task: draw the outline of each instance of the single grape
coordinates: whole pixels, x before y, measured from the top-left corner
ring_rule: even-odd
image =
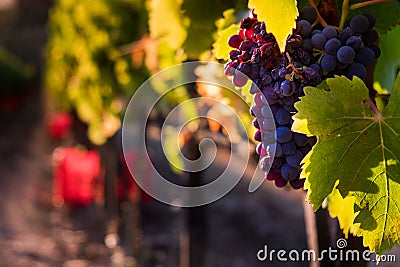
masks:
[[[260,129],[259,123],[257,118],[254,118],[252,122],[252,124],[256,129]]]
[[[362,39],[360,37],[356,36],[352,36],[348,38],[346,42],[346,45],[351,47],[355,50],[361,47],[362,45]]]
[[[350,28],[357,34],[361,34],[365,32],[366,32],[369,27],[369,22],[368,18],[362,15],[357,15],[350,20]]]
[[[280,169],[275,168],[271,168],[266,177],[267,180],[272,181],[277,179],[281,179],[281,173]]]
[[[298,189],[303,188],[305,180],[306,179],[301,179],[297,178],[294,180],[289,182],[293,189]]]
[[[353,76],[356,76],[360,78],[360,79],[364,79],[366,76],[367,71],[366,70],[365,66],[363,64],[356,62],[348,66],[348,67],[346,70],[346,77],[349,77],[347,78],[352,79]]]
[[[321,62],[321,67],[323,71],[329,72],[333,71],[336,67],[336,57],[331,55],[326,55],[322,57]]]
[[[254,136],[254,140],[259,141],[257,142],[261,142],[262,138],[261,132],[262,131],[259,130],[255,131]]]
[[[293,167],[296,168],[300,167],[300,164],[302,160],[304,157],[302,153],[298,150],[294,150],[296,151],[292,154],[294,155],[287,156],[286,159],[287,164],[288,164]]]
[[[316,34],[320,34],[323,32],[320,30],[316,29],[312,31],[311,34],[312,36]]]
[[[249,52],[256,44],[253,41],[249,40],[245,40],[243,41],[242,41],[239,47],[240,50],[243,51]]]
[[[278,142],[282,144],[287,142],[291,140],[292,138],[292,134],[291,129],[285,126],[280,126],[276,128],[276,130],[275,137]]]
[[[316,34],[314,34],[311,39],[311,42],[314,48],[317,49],[322,50],[324,47],[326,40],[326,39],[325,35],[318,33]]]
[[[293,155],[293,153],[294,153],[296,149],[296,145],[294,141],[295,140],[291,140],[283,144],[281,144],[282,148],[282,151],[285,156]]]
[[[291,96],[294,92],[294,88],[292,88],[292,83],[290,81],[286,80],[285,80],[281,83],[280,88],[280,93],[284,96]]]
[[[379,38],[378,32],[376,30],[372,29],[368,29],[363,35],[362,33],[362,40],[367,44],[371,44],[376,42]]]
[[[280,178],[275,179],[274,183],[276,187],[281,188],[282,188],[287,185],[288,181],[282,178],[282,177],[278,177]]]
[[[305,6],[301,9],[300,14],[302,19],[307,20],[310,24],[314,23],[317,17],[317,13],[314,7],[310,6]]]
[[[336,54],[338,50],[342,45],[339,39],[335,38],[331,38],[333,39],[328,40],[325,44],[324,48],[327,54],[332,55],[336,55]]]
[[[304,71],[304,75],[305,81],[311,85],[313,85],[315,86],[321,83],[321,77],[320,73],[316,71],[312,68],[308,67],[306,67]]]
[[[381,50],[378,46],[374,45],[368,45],[370,46],[366,46],[371,49],[372,49],[375,55],[376,60],[381,54]]]
[[[237,35],[233,35],[229,38],[228,42],[229,46],[230,46],[234,48],[239,48],[240,45],[243,40],[243,38],[241,36]]]
[[[278,108],[280,109],[276,112],[275,117],[276,122],[280,125],[285,125],[290,123],[291,115],[290,113],[283,108]]]
[[[302,37],[307,37],[311,34],[312,28],[311,23],[306,20],[301,20],[296,22],[296,28]]]
[[[322,34],[326,37],[327,40],[334,38],[338,37],[337,36],[337,32],[336,29],[332,26],[328,26],[326,27],[322,30]]]
[[[302,44],[301,46],[304,50],[308,51],[312,51],[312,47],[313,49],[311,42],[311,38],[305,38],[302,40]]]
[[[234,73],[236,74],[233,76],[233,80],[232,81],[234,86],[238,87],[242,87],[247,84],[248,79],[245,75],[241,74]]]
[[[371,49],[367,47],[363,47],[359,49],[358,49],[357,53],[356,53],[354,61],[362,64],[365,66],[367,66],[371,64],[375,61],[375,55],[372,49]]]
[[[307,146],[305,145],[309,144],[309,142],[308,138],[305,134],[297,133],[293,133],[293,138],[297,146],[300,147]]]
[[[322,72],[322,70],[319,64],[312,64],[308,67],[314,69],[317,73],[321,74]]]
[[[281,167],[285,162],[283,158],[275,157],[272,163],[271,167],[274,168],[281,168]]]
[[[282,178],[286,180],[287,181],[292,181],[296,179],[297,178],[299,174],[299,170],[298,169],[293,167],[286,163],[284,164],[283,164],[281,168],[281,172]]]
[[[366,13],[362,15],[364,16],[368,19],[369,23],[369,28],[370,28],[374,27],[376,23],[376,19],[375,16],[369,13]]]
[[[338,50],[337,55],[336,55],[339,62],[346,64],[348,64],[352,62],[354,58],[355,54],[355,53],[354,49],[349,46],[343,46]]]
[[[257,143],[256,150],[257,154],[261,156],[262,157],[269,156],[267,155],[272,155],[272,153],[270,153],[265,149],[264,148],[262,144],[263,143],[259,143],[258,145]]]

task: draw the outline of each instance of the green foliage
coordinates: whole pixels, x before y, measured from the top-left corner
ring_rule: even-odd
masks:
[[[295,21],[298,17],[297,2],[296,0],[283,0],[279,1],[271,0],[249,0],[249,8],[253,9],[254,8],[259,20],[265,22],[267,32],[272,33],[275,37],[278,44],[282,53],[285,49],[287,37],[292,33],[292,29],[296,27]]]
[[[34,73],[33,67],[25,64],[18,58],[8,52],[4,49],[0,47],[0,82],[1,86],[0,91],[0,95],[7,93],[19,88],[27,83],[32,77]]]
[[[400,109],[398,105],[400,98],[400,75],[392,91],[392,95],[388,104],[381,113],[370,109],[368,90],[363,82],[356,77],[351,81],[344,77],[336,77],[327,80],[329,91],[311,87],[305,88],[305,95],[295,106],[299,112],[295,117],[294,130],[318,137],[317,143],[303,161],[304,165],[302,176],[306,178],[306,187],[308,191],[308,198],[312,203],[315,210],[319,208],[324,200],[333,190],[338,181],[338,188],[342,196],[354,196],[358,214],[354,222],[361,224],[357,234],[364,237],[364,245],[368,246],[373,251],[380,253],[390,250],[393,245],[400,243],[399,235],[400,229],[399,221],[400,193]]]
[[[145,70],[136,70],[134,76],[131,57],[123,55],[127,52],[121,50],[120,46],[132,42],[143,34],[143,29],[136,28],[143,24],[142,0],[133,0],[115,1],[111,0],[85,1],[58,0],[51,11],[49,21],[49,41],[46,53],[47,57],[47,66],[45,76],[46,87],[54,97],[61,108],[75,110],[82,121],[88,124],[88,135],[93,144],[102,144],[119,129],[120,122],[119,115],[122,110],[122,104],[118,97],[122,95],[131,94],[138,82],[142,81],[146,76]]]
[[[396,75],[400,67],[400,49],[398,49],[398,45],[400,42],[400,26],[397,26],[385,35],[380,38],[380,46],[382,53],[377,63],[374,74],[374,87],[376,90],[390,92],[396,77]]]

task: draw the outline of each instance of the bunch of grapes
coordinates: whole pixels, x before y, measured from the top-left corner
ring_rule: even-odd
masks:
[[[254,139],[259,142],[257,146],[257,152],[260,156],[260,168],[267,172],[266,179],[274,181],[277,187],[283,187],[289,183],[293,188],[298,189],[303,187],[304,179],[300,179],[301,161],[310,150],[315,142],[315,138],[309,138],[305,135],[291,131],[293,121],[292,116],[297,112],[294,105],[304,93],[303,88],[310,85],[315,86],[321,83],[323,79],[337,75],[345,75],[350,78],[357,76],[364,80],[366,73],[366,67],[374,62],[380,54],[379,48],[375,45],[378,38],[377,32],[372,28],[375,23],[374,17],[370,15],[358,15],[351,20],[349,26],[339,32],[335,27],[331,26],[320,29],[311,27],[317,17],[316,10],[310,6],[306,6],[301,11],[301,15],[297,22],[297,26],[293,33],[288,39],[285,53],[281,53],[273,35],[266,32],[265,24],[259,21],[254,13],[242,20],[238,34],[231,36],[228,41],[229,45],[234,48],[230,53],[230,60],[225,66],[225,74],[233,77],[232,81],[235,86],[243,87],[250,78],[253,84],[250,91],[254,96],[254,103],[250,111],[255,118],[252,123],[256,129]]]

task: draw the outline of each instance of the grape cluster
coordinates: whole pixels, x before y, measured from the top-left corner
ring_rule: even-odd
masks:
[[[282,187],[289,183],[293,188],[298,189],[303,187],[304,179],[299,179],[302,159],[310,151],[315,140],[302,134],[291,131],[293,121],[292,116],[297,112],[294,105],[304,93],[303,88],[310,85],[315,86],[321,83],[323,79],[337,75],[345,75],[349,78],[357,76],[364,80],[366,73],[366,67],[374,62],[380,54],[379,47],[375,45],[378,38],[377,32],[372,28],[376,22],[372,15],[358,15],[351,19],[348,27],[339,32],[334,26],[328,26],[324,28],[311,27],[317,17],[317,12],[313,7],[307,6],[302,9],[293,34],[288,38],[285,53],[281,53],[273,35],[266,32],[265,24],[259,21],[254,13],[241,21],[239,32],[229,38],[228,43],[233,49],[230,53],[230,60],[225,66],[225,74],[233,77],[232,81],[235,86],[242,87],[251,79],[253,85],[250,90],[254,97],[254,104],[249,112],[254,116],[253,125],[256,129],[254,139],[259,142],[257,146],[257,152],[260,156],[260,168],[267,172],[266,179],[274,181],[277,187]]]
[[[364,79],[367,73],[366,67],[370,65],[380,56],[381,52],[379,48],[376,44],[379,37],[377,31],[372,28],[376,22],[375,18],[371,14],[357,15],[350,20],[349,26],[339,32],[334,26],[330,26],[320,29],[311,27],[316,17],[316,13],[315,9],[311,7],[304,8],[301,13],[302,17],[297,22],[296,30],[288,42],[288,50],[298,54],[307,54],[299,56],[301,61],[315,70],[325,77],[331,77],[335,75],[345,75],[350,79],[354,76]]]

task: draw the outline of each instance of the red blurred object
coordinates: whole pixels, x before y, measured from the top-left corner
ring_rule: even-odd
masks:
[[[100,173],[100,157],[97,151],[84,151],[77,148],[68,148],[62,147],[55,150],[53,154],[53,204],[56,206],[61,206],[65,203],[74,206],[85,206],[93,203],[98,195],[98,184]]]
[[[127,165],[127,162],[136,169],[139,163],[140,165],[138,152],[133,151],[129,153],[126,153],[125,157],[121,154],[119,160],[120,164],[120,168],[119,178],[117,181],[117,193],[119,201],[128,200],[136,200],[136,201],[140,199],[145,202],[150,202],[152,198],[146,193],[141,189],[134,179]],[[149,183],[147,185],[151,190],[151,181],[152,169],[150,164],[144,164],[142,169],[143,173],[147,179],[145,180]]]
[[[48,132],[49,134],[53,139],[58,140],[63,138],[70,132],[73,120],[71,115],[70,114],[65,112],[61,112],[53,115],[49,117],[48,122]]]

